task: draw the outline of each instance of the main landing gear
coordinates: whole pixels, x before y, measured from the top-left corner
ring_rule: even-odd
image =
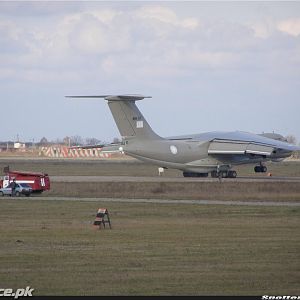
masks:
[[[226,178],[236,178],[237,176],[237,172],[234,170],[229,170],[227,171],[222,171],[216,172],[218,171],[212,171],[211,173],[211,177],[214,178],[219,178],[217,177]]]
[[[214,178],[236,178],[237,176],[237,172],[234,170],[228,170],[226,171],[212,171],[211,173],[211,177]],[[208,177],[208,173],[204,173],[188,172],[183,172],[183,176],[186,177]]]
[[[261,164],[262,165],[256,166],[254,168],[255,173],[266,173],[267,171],[267,167]]]
[[[204,173],[188,172],[183,172],[183,176],[186,177],[208,177],[208,173]]]

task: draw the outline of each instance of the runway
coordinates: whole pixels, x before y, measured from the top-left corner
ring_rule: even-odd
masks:
[[[209,177],[205,178],[201,178],[171,177],[166,177],[162,176],[152,177],[128,176],[51,176],[50,179],[54,182],[217,182],[220,180],[217,178],[213,178]],[[222,181],[227,182],[300,182],[300,177],[285,177],[281,176],[271,177],[263,176],[265,177],[251,176],[243,176],[236,178],[222,178]]]
[[[279,201],[254,201],[249,200],[245,201],[239,200],[235,201],[227,200],[200,200],[182,199],[178,200],[172,199],[137,199],[115,198],[89,198],[67,197],[38,197],[34,196],[26,198],[20,197],[8,198],[11,199],[25,201],[31,200],[34,201],[40,200],[45,201],[68,201],[91,202],[107,202],[130,203],[135,203],[170,204],[178,204],[183,205],[187,204],[202,205],[215,205],[238,206],[272,206],[295,207],[300,207],[300,203]]]

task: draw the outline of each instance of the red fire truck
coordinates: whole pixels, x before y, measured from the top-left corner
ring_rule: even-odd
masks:
[[[7,187],[12,180],[15,178],[17,183],[25,183],[29,184],[32,188],[32,192],[35,193],[41,193],[46,190],[50,190],[50,180],[48,174],[32,172],[24,171],[15,171],[9,170],[9,167],[5,167],[4,170],[4,175],[2,179],[0,179],[0,187]]]

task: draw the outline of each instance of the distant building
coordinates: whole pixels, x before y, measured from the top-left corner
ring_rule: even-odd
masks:
[[[5,151],[11,151],[11,152],[15,150],[14,147],[14,143],[9,141],[7,142],[0,142],[0,152]]]
[[[14,149],[18,149],[21,150],[26,148],[26,147],[25,143],[17,142],[15,142],[14,145]]]

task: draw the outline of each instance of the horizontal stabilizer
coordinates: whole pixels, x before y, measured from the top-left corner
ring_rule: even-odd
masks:
[[[135,101],[142,100],[145,98],[153,98],[150,96],[145,96],[137,94],[126,94],[124,95],[82,95],[70,96],[66,96],[64,97],[71,98],[103,98],[108,101]]]

